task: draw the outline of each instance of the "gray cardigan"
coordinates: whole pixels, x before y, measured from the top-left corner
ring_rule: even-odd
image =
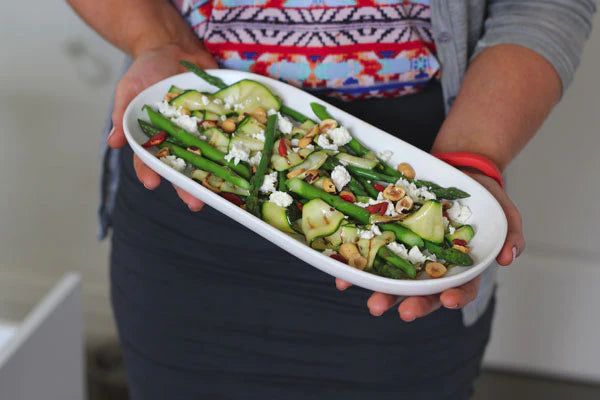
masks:
[[[500,44],[517,44],[536,51],[552,64],[560,77],[564,91],[571,82],[579,62],[584,43],[591,31],[592,19],[595,8],[595,0],[431,0],[432,22],[437,53],[442,69],[441,80],[447,113],[459,91],[470,60],[485,48]],[[117,151],[105,147],[100,185],[101,195],[99,213],[100,226],[99,237],[104,239],[111,223],[111,216],[118,184],[118,172]],[[494,288],[496,268],[488,268],[483,276],[478,297],[463,310],[463,319],[466,325],[473,324],[485,310]],[[112,126],[109,114],[104,133],[105,139]]]

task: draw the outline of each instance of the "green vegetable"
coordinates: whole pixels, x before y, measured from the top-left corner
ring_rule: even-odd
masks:
[[[266,222],[283,232],[289,233],[293,233],[295,232],[288,217],[286,209],[274,203],[267,201],[262,204],[262,219]]]
[[[278,174],[278,191],[286,192],[287,191],[287,187],[286,182],[287,182],[286,173],[283,171],[279,171]]]
[[[377,226],[383,231],[392,231],[395,235],[397,240],[411,247],[416,246],[421,248],[424,246],[424,242],[422,238],[418,235],[406,228],[396,223],[391,223],[387,224],[381,224]]]
[[[466,198],[471,196],[467,193],[454,187],[447,188],[440,188],[431,190],[431,192],[435,194],[438,199],[442,199],[453,200]]]
[[[381,247],[378,252],[377,255],[391,265],[403,271],[409,277],[415,279],[417,271],[414,265],[398,256],[386,247]]]
[[[311,102],[310,105],[312,110],[317,117],[317,118],[321,120],[321,121],[327,119],[334,119],[328,112],[325,106],[315,102]]]
[[[303,169],[305,171],[295,177],[303,180],[306,176],[306,172],[312,170],[318,170],[325,162],[328,157],[326,151],[318,151],[310,154],[302,163],[297,165],[290,169],[290,173],[292,171]],[[291,155],[288,152],[288,159]]]
[[[408,279],[408,275],[402,270],[392,265],[388,264],[380,257],[375,259],[373,267],[374,271],[378,274],[382,276],[394,279]]]
[[[249,195],[246,202],[247,210],[256,216],[260,217],[260,213],[259,200],[258,196],[260,187],[262,186],[267,169],[270,162],[273,145],[275,140],[276,132],[277,115],[275,114],[268,117],[265,133],[265,140],[261,159],[255,173],[252,177],[250,183],[251,187]]]
[[[444,225],[442,211],[442,206],[439,202],[430,200],[425,203],[421,208],[404,219],[401,224],[424,239],[437,243],[443,242],[444,238]]]
[[[247,178],[251,178],[251,170],[244,164],[240,163],[236,165],[232,162],[225,159],[225,153],[213,147],[206,142],[180,128],[163,116],[148,106],[144,106],[144,108],[147,112],[152,123],[160,129],[170,134],[184,145],[187,146],[195,146],[201,150],[203,157],[227,166],[243,177]]]
[[[473,259],[467,254],[461,252],[455,249],[449,248],[444,248],[436,244],[432,243],[428,241],[425,241],[425,245],[426,249],[437,256],[438,258],[443,259],[450,264],[455,264],[461,266],[469,266],[473,265]]]
[[[446,237],[447,240],[452,243],[454,239],[460,239],[466,241],[468,244],[470,241],[474,236],[474,231],[471,225],[464,225],[458,228],[457,228],[453,234],[447,234]]]
[[[277,112],[281,106],[280,102],[269,89],[260,83],[249,79],[245,79],[239,81],[216,92],[214,97],[228,103],[239,106],[235,109],[240,113],[251,113],[260,106],[266,111],[273,109]]]
[[[138,118],[138,122],[144,134],[146,134],[149,138],[161,132],[161,129],[157,128],[153,125],[143,120],[139,119]],[[168,137],[167,137],[166,141],[183,147],[184,145],[179,141],[171,136],[170,136]]]
[[[368,181],[367,179],[361,177],[357,177],[354,179],[360,183],[371,198],[376,199],[378,198],[379,192],[374,188],[373,184]]]
[[[285,105],[281,105],[280,112],[301,123],[303,123],[309,120],[310,120],[310,118],[299,112]]]
[[[397,178],[392,176],[388,175],[375,171],[367,169],[348,165],[346,168],[350,173],[358,177],[365,178],[370,180],[381,181],[394,184],[397,180]]]
[[[250,189],[250,183],[245,179],[229,169],[194,153],[188,151],[181,147],[165,141],[159,146],[160,148],[169,147],[170,153],[203,170],[211,173],[218,177],[239,187],[246,190]]]
[[[184,66],[184,67],[198,76],[204,80],[208,83],[220,89],[227,87],[227,84],[219,78],[211,75],[207,73],[192,63],[187,61],[180,61],[180,64]]]
[[[365,209],[348,202],[338,196],[330,194],[303,181],[303,180],[297,178],[293,178],[287,181],[287,186],[290,191],[297,194],[302,197],[309,199],[319,198],[338,210],[364,224],[368,224],[370,219],[370,213]]]
[[[201,182],[205,180],[211,186],[223,192],[236,194],[242,196],[248,196],[250,192],[246,189],[243,189],[209,172],[199,169],[197,169],[192,172],[191,176],[192,178]]]
[[[218,115],[226,114],[227,112],[222,103],[218,104],[213,101],[213,96],[209,94],[205,94],[194,90],[187,90],[170,101],[170,104],[178,108],[180,107],[185,108],[191,111],[206,111]]]
[[[202,135],[205,135],[207,139],[208,144],[224,153],[228,152],[230,148],[230,140],[229,136],[219,129],[215,127],[204,130]]]
[[[395,240],[395,236],[394,233],[387,231],[389,232],[383,232],[382,235],[377,235],[370,239],[362,239],[358,240],[357,246],[362,256],[367,257],[367,267],[372,267],[375,259],[379,251],[387,245]]]
[[[171,93],[180,94],[184,92],[184,90],[177,87],[173,85],[169,88],[168,94],[169,93]]]
[[[336,156],[337,159],[340,160],[349,166],[358,167],[365,169],[373,169],[378,163],[378,161],[360,157],[355,156],[345,153],[338,153]]]
[[[335,233],[344,219],[344,215],[319,198],[315,198],[304,205],[302,209],[302,231],[306,238],[307,243],[311,244],[315,239],[331,235]]]

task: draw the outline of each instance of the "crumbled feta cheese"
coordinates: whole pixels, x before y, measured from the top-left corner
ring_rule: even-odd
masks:
[[[468,206],[461,205],[459,201],[454,201],[452,207],[447,210],[448,215],[450,218],[452,220],[462,224],[466,223],[470,217],[471,217],[472,213]]]
[[[332,249],[328,249],[330,248],[326,249],[321,253],[324,254],[326,256],[330,256],[334,254],[337,254],[337,252]]]
[[[330,142],[327,135],[323,134],[322,134],[317,137],[316,144],[322,148],[328,150],[338,151],[338,146],[335,144]]]
[[[198,124],[199,120],[195,117],[191,117],[183,114],[181,114],[176,117],[170,119],[174,124],[180,127],[189,133],[197,134],[199,133],[198,128]]]
[[[279,191],[274,191],[269,197],[269,201],[274,203],[282,207],[286,208],[293,203],[293,199],[288,193]]]
[[[252,165],[254,166],[258,166],[262,157],[262,153],[260,152],[256,152],[253,156],[249,158],[248,162]]]
[[[314,149],[314,145],[313,144],[309,144],[304,148],[308,149],[312,149],[310,150]]]
[[[436,200],[436,195],[428,190],[424,187],[418,188],[414,183],[407,180],[401,177],[396,183],[396,185],[401,186],[412,199],[416,202],[420,202],[430,200]]]
[[[378,226],[376,224],[372,224],[370,227],[371,232],[373,232],[373,234],[377,236],[382,235],[382,233]]]
[[[168,118],[175,117],[179,115],[180,115],[179,109],[177,107],[170,105],[167,101],[163,101],[156,103],[155,106],[156,109],[159,113]]]
[[[444,217],[443,218],[444,229],[446,230],[450,227],[449,226],[450,220],[449,222],[448,218]]]
[[[161,156],[160,161],[161,161],[172,168],[180,172],[181,172],[185,169],[186,165],[185,161],[184,160],[173,155],[170,155],[162,157]]]
[[[267,112],[267,113],[268,116],[279,113],[277,111],[273,109],[269,109]]]
[[[224,105],[225,110],[230,110],[232,109],[232,105],[231,104],[226,102]]]
[[[333,144],[337,146],[342,146],[350,142],[352,139],[351,135],[345,127],[336,127],[338,128],[331,129],[326,132]]]
[[[260,131],[252,134],[252,138],[256,139],[263,142],[265,141],[265,134],[264,130],[262,130]]]
[[[228,154],[224,157],[227,161],[231,161],[233,159],[236,165],[241,161],[249,161],[250,149],[242,143],[238,142],[235,142],[232,147]]]
[[[297,147],[299,144],[299,139],[294,139],[296,138],[292,139],[291,140],[291,145],[295,147]]]
[[[368,230],[360,229],[358,229],[357,233],[361,239],[371,239],[382,234],[381,230],[375,224],[371,224]]]
[[[204,106],[207,106],[209,103],[209,99],[204,95],[201,97],[201,101]]]
[[[448,230],[450,235],[451,233],[451,235],[455,233],[456,229],[451,225],[448,225]]]
[[[221,121],[225,121],[227,119],[226,115],[221,115],[220,118]]]
[[[272,193],[276,191],[275,185],[277,181],[277,172],[275,171],[271,173],[266,175],[265,176],[263,182],[259,190],[263,193]]]
[[[350,183],[351,177],[347,170],[343,166],[339,165],[332,170],[331,174],[331,178],[338,192],[342,190],[344,186]]]
[[[392,156],[393,154],[393,152],[389,150],[384,150],[386,151],[379,152],[377,155],[380,159],[386,162],[388,162]]]
[[[406,247],[402,244],[396,242],[392,242],[386,246],[393,252],[400,257],[408,261],[413,264],[419,264],[429,260],[434,262],[437,258],[433,255],[427,254],[423,254],[417,246],[413,246],[409,252]]]
[[[338,164],[344,165],[342,166],[347,166],[348,164],[348,162],[342,159],[341,159],[336,160],[340,163]]]
[[[219,105],[223,103],[221,99],[217,98],[216,97],[213,101],[213,103]]]
[[[277,121],[278,130],[282,132],[284,134],[290,134],[292,130],[293,126],[292,122],[286,117],[281,115],[280,113],[277,113],[278,116]]]

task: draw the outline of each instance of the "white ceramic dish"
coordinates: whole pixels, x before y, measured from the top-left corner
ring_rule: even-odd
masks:
[[[322,271],[368,289],[398,295],[424,295],[433,294],[465,283],[480,274],[492,263],[502,247],[507,231],[506,218],[499,204],[487,190],[473,179],[429,154],[374,127],[333,106],[327,105],[328,111],[346,127],[354,137],[375,151],[392,150],[394,154],[390,161],[393,166],[405,161],[413,166],[419,178],[433,181],[443,186],[455,186],[469,193],[471,197],[461,201],[472,209],[473,215],[469,223],[475,227],[476,234],[472,242],[472,256],[476,263],[470,267],[458,267],[451,269],[445,277],[439,279],[397,280],[382,277],[355,269],[330,258],[285,234],[205,188],[199,183],[167,166],[140,145],[147,140],[137,122],[138,118],[148,120],[146,113],[142,111],[142,106],[160,101],[171,85],[211,92],[217,90],[192,73],[183,73],[164,80],[144,90],[129,104],[124,117],[124,129],[127,140],[135,153],[152,169],[166,179],[190,193],[227,216],[246,226],[283,249]],[[297,88],[263,76],[232,70],[212,70],[208,72],[221,78],[228,84],[243,79],[253,79],[266,85],[289,106],[309,116],[313,115],[309,103],[315,101],[325,103],[315,97]]]

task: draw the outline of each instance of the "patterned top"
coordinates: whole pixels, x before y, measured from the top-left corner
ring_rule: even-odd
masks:
[[[393,97],[415,93],[438,74],[440,66],[435,56],[435,46],[432,34],[429,0],[171,0],[222,67],[248,71],[282,80],[309,91],[322,93],[349,100],[371,97]]]

